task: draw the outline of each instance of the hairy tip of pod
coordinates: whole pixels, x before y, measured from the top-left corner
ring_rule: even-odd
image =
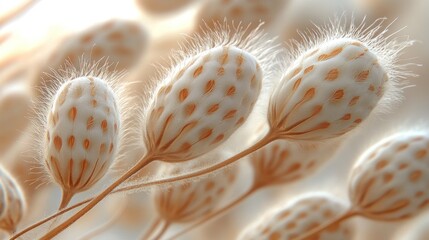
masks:
[[[295,239],[324,224],[335,219],[346,211],[347,207],[345,204],[334,197],[323,193],[311,193],[313,194],[303,196],[291,202],[282,208],[277,209],[267,214],[261,218],[242,233],[239,239]],[[351,226],[346,223],[342,223],[331,228],[324,230],[315,237],[322,240],[334,240],[347,239],[351,238]]]
[[[182,62],[158,88],[149,106],[145,130],[145,139],[148,150],[166,161],[181,161],[197,157],[208,152],[222,143],[244,123],[252,110],[261,90],[262,71],[255,57],[242,49],[232,46],[220,46],[202,52]]]
[[[363,215],[373,219],[388,220],[397,220],[409,218],[416,215],[429,205],[429,192],[426,186],[429,182],[429,136],[427,132],[403,132],[384,139],[373,146],[364,153],[357,164],[354,168],[349,181],[349,188],[350,198],[355,208]]]
[[[118,106],[115,94],[108,84],[102,78],[85,76],[66,81],[59,89],[55,95],[47,114],[46,129],[44,133],[44,159],[45,165],[55,181],[66,191],[74,193],[86,190],[95,184],[106,173],[113,161],[118,148],[119,140],[120,119]]]

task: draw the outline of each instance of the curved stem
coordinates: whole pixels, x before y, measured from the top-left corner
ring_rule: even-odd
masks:
[[[256,143],[250,147],[224,161],[218,163],[207,168],[199,170],[198,171],[179,176],[165,179],[157,180],[145,183],[137,184],[125,187],[120,189],[121,192],[126,191],[138,189],[155,185],[159,185],[188,179],[201,176],[212,172],[227,166],[248,155],[254,152],[268,144],[273,141],[277,139],[277,135],[272,132],[270,132]]]
[[[152,156],[149,155],[144,157],[135,165],[118,179],[89,202],[86,206],[69,218],[64,222],[50,231],[39,239],[44,240],[51,239],[56,236],[67,228],[84,215],[94,207],[102,200],[107,196],[117,187],[143,168],[151,162]]]
[[[329,228],[337,224],[339,224],[348,219],[357,215],[357,212],[353,211],[354,210],[349,210],[349,211],[328,223],[315,228],[301,236],[292,240],[303,240],[308,239],[315,236],[315,235],[319,234]]]
[[[266,136],[251,147],[230,158],[225,161],[221,162],[206,169],[202,169],[202,170],[185,175],[159,180],[157,180],[145,183],[136,184],[120,188],[111,193],[116,193],[125,192],[155,185],[161,185],[159,184],[169,183],[198,176],[203,175],[210,172],[214,169],[216,170],[221,168],[232,163],[245,156],[261,148],[271,142],[277,139],[277,136],[271,132],[266,135]],[[72,210],[89,202],[95,198],[90,198],[85,200],[58,212],[40,221],[29,226],[13,236],[10,240],[16,239],[26,233],[51,220],[63,214]],[[225,164],[223,163],[228,162]]]
[[[151,225],[148,229],[146,233],[143,235],[141,239],[143,240],[148,239],[159,226],[160,223],[161,225],[161,219],[159,218],[157,218]]]
[[[221,215],[230,210],[239,204],[252,194],[260,188],[258,187],[252,187],[252,188],[242,195],[222,208],[218,210],[207,215],[199,221],[195,223],[183,230],[168,239],[176,239],[181,236],[187,233],[193,229]]]
[[[163,225],[161,230],[153,239],[153,240],[157,240],[161,239],[161,238],[165,233],[170,225],[170,223],[166,221]]]
[[[63,189],[62,194],[62,199],[58,210],[61,210],[65,208],[69,204],[75,193],[71,191]]]

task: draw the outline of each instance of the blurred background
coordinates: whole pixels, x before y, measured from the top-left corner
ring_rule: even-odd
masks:
[[[408,69],[419,76],[407,79],[408,87],[404,89],[404,100],[392,107],[390,112],[371,119],[347,137],[345,142],[330,161],[312,176],[292,184],[267,188],[257,192],[226,214],[183,235],[180,239],[235,239],[242,230],[274,205],[280,205],[300,194],[312,191],[327,191],[347,201],[347,179],[351,168],[361,153],[372,144],[385,136],[401,130],[429,128],[428,94],[429,58],[429,29],[428,0],[268,0],[264,1],[250,0],[78,0],[73,1],[59,0],[0,0],[0,162],[11,174],[21,186],[26,197],[27,209],[18,226],[18,230],[56,211],[60,199],[61,191],[55,183],[46,180],[45,173],[39,170],[33,143],[39,141],[32,134],[34,126],[30,120],[38,110],[41,95],[40,87],[54,83],[50,76],[45,74],[57,69],[68,59],[72,64],[78,67],[80,56],[85,55],[95,60],[105,57],[115,65],[117,70],[127,70],[121,81],[133,84],[129,91],[130,95],[144,95],[156,80],[158,66],[168,66],[168,58],[172,50],[178,50],[186,35],[202,32],[199,27],[205,24],[210,27],[211,21],[227,19],[257,27],[260,20],[264,21],[263,29],[271,36],[277,36],[283,43],[293,39],[303,41],[297,32],[320,25],[341,14],[351,18],[353,16],[359,24],[365,16],[368,24],[379,18],[388,18],[383,24],[388,25],[392,33],[400,30],[399,35],[406,35],[417,42],[404,53],[403,61],[422,65],[413,65]],[[58,239],[139,239],[157,216],[150,190],[133,194],[111,197],[62,235]],[[412,239],[421,240],[429,239],[429,232],[424,232],[429,226],[429,213],[423,213],[419,217],[400,222],[379,222],[358,218],[354,219],[354,240]],[[239,180],[234,184],[232,193],[238,195],[248,187],[252,173],[250,167],[243,164]],[[109,173],[95,188],[78,195],[73,199],[72,204],[93,195],[118,176],[118,170]],[[122,161],[118,169],[126,168],[138,159],[139,150],[128,149],[128,161]],[[169,228],[164,237],[172,236],[187,224],[176,224]],[[86,234],[110,221],[114,222],[92,237],[84,238]],[[50,226],[44,226],[25,236],[22,239],[34,239]],[[232,140],[226,148],[233,152],[239,143]],[[84,41],[89,35],[91,40]]]

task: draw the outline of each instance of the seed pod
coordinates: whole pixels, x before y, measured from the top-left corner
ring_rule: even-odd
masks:
[[[10,233],[13,233],[23,216],[25,212],[25,202],[23,194],[19,186],[15,181],[4,169],[0,167],[0,182],[4,190],[3,192],[5,201],[4,208],[5,206],[4,212],[1,216],[0,221],[0,228]]]
[[[292,201],[285,206],[270,213],[264,216],[254,224],[244,231],[239,238],[240,240],[261,239],[279,239],[288,240],[296,239],[324,224],[337,218],[347,211],[347,205],[333,196],[320,193],[312,193],[312,194],[300,197]],[[344,222],[331,227],[310,239],[329,240],[343,240],[352,239],[352,227],[348,222]]]
[[[44,157],[47,168],[52,175],[55,181],[62,187],[65,192],[74,193],[86,190],[95,184],[106,173],[113,161],[118,145],[118,133],[120,126],[120,119],[117,104],[114,93],[104,80],[97,77],[80,77],[64,83],[55,95],[51,108],[48,113]]]
[[[239,168],[233,167],[222,170],[218,174],[202,179],[195,181],[182,183],[178,183],[166,189],[162,189],[156,192],[154,199],[157,211],[164,220],[177,223],[186,222],[197,220],[214,210],[223,198],[231,188],[231,186],[236,180]],[[181,168],[173,167],[161,170],[168,175],[166,176],[179,174],[190,167],[190,163],[181,163]]]
[[[137,5],[145,12],[148,12],[154,14],[163,14],[172,13],[176,12],[193,3],[195,1],[193,0],[177,0],[173,1],[169,0],[136,0]]]
[[[230,1],[218,0],[213,0],[209,1],[205,1],[201,7],[197,16],[197,22],[196,26],[201,26],[205,24],[212,28],[216,22],[221,22],[225,19],[231,22],[241,23],[245,25],[257,23],[261,21],[268,25],[276,20],[283,10],[285,5],[289,1],[285,0],[256,1],[246,0],[234,0]]]
[[[69,59],[73,66],[80,67],[79,58],[84,55],[94,61],[97,61],[104,57],[108,57],[108,61],[115,64],[116,70],[121,70],[129,68],[133,66],[141,56],[142,52],[146,47],[147,37],[147,33],[138,22],[119,20],[111,20],[102,24],[94,26],[81,33],[70,36],[63,41],[58,49],[51,55],[49,62],[58,66],[63,65],[64,61]]]
[[[422,132],[405,132],[394,135],[383,140],[376,144],[365,152],[351,174],[349,186],[350,198],[356,211],[365,217],[387,221],[409,218],[417,214],[429,204],[429,192],[427,188],[429,181],[429,134]]]
[[[91,64],[97,62],[106,63],[107,67],[103,70],[111,72],[131,69],[138,61],[147,48],[148,35],[145,29],[137,22],[121,20],[111,20],[104,23],[92,27],[82,32],[67,36],[56,45],[53,46],[46,59],[47,65],[35,70],[33,80],[35,86],[51,85],[52,76],[46,76],[45,72],[52,72],[51,68],[56,71],[66,65],[74,68],[79,71],[86,67],[82,63],[87,63]]]
[[[283,140],[278,140],[269,144],[263,148],[253,153],[250,157],[252,166],[254,170],[254,184],[259,186],[281,184],[299,180],[312,174],[318,167],[331,158],[337,148],[338,144],[336,142],[324,143],[317,143],[307,142],[299,143]]]
[[[261,90],[262,73],[256,58],[248,52],[233,46],[219,46],[203,52],[187,60],[171,74],[167,81],[163,82],[156,92],[148,110],[149,115],[145,131],[147,148],[158,157],[165,161],[182,161],[200,156],[219,145],[231,135],[238,127],[242,125],[251,112]]]
[[[319,140],[331,138],[344,134],[366,119],[383,95],[386,82],[388,78],[387,73],[379,63],[376,55],[372,52],[361,42],[354,39],[343,38],[329,41],[306,52],[299,57],[288,70],[276,88],[270,100],[269,113],[269,121],[272,128],[277,129],[283,137],[294,139],[306,139]]]

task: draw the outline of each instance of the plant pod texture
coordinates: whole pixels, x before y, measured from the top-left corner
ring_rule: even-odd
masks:
[[[8,232],[14,232],[17,226],[21,220],[24,215],[26,206],[24,197],[20,187],[10,175],[2,168],[0,168],[0,182],[2,186],[3,192],[3,198],[5,202],[2,204],[4,208],[3,212],[0,216],[1,216],[0,221],[0,228]]]
[[[429,205],[429,192],[427,187],[429,183],[429,157],[428,153],[429,139],[429,134],[422,132],[405,132],[394,135],[383,140],[376,144],[363,154],[359,163],[355,166],[350,178],[349,187],[350,198],[357,212],[369,218],[387,221],[392,220],[398,220],[412,217],[419,213]]]
[[[263,217],[243,232],[239,239],[242,240],[271,240],[275,239],[282,240],[291,240],[299,238],[310,231],[337,218],[347,211],[347,206],[342,202],[329,195],[318,193],[312,193],[312,195],[299,198],[286,205],[285,207],[272,212]],[[352,227],[349,223],[344,222],[328,228],[324,230],[316,236],[304,240],[316,239],[321,240],[351,240],[353,236]]]
[[[300,140],[320,140],[332,138],[344,134],[364,121],[376,106],[384,93],[384,85],[388,79],[387,73],[379,63],[377,57],[360,41],[348,38],[340,38],[325,42],[302,54],[289,68],[272,95],[269,110],[269,121],[272,128],[277,129],[281,137]]]
[[[247,118],[252,110],[261,90],[262,73],[258,63],[252,55],[238,48],[231,46],[219,46],[203,52],[186,61],[171,74],[167,80],[158,88],[148,110],[148,119],[145,132],[147,148],[164,161],[182,161],[200,156],[215,148],[230,136]]]
[[[284,140],[278,140],[271,143],[259,150],[255,152],[250,156],[251,164],[254,170],[254,180],[256,185],[267,185],[282,184],[298,180],[306,177],[312,174],[316,169],[333,156],[338,145],[337,143],[314,143],[310,142],[300,143]]]
[[[138,22],[122,20],[111,20],[101,24],[97,25],[77,34],[72,35],[64,39],[51,56],[48,61],[56,66],[62,66],[68,59],[74,67],[79,68],[81,64],[79,58],[83,57],[88,58],[92,61],[98,61],[103,58],[112,64],[112,68],[119,70],[127,69],[133,66],[139,59],[143,51],[146,47],[147,37],[147,33]]]
[[[48,114],[45,144],[45,162],[49,171],[52,175],[54,179],[63,189],[72,192],[79,192],[88,189],[98,181],[108,170],[114,158],[118,145],[118,133],[120,126],[120,121],[118,109],[114,93],[104,80],[96,77],[79,77],[63,84],[55,96],[50,110]]]
[[[187,222],[197,220],[212,212],[218,205],[232,187],[237,178],[238,170],[236,166],[225,170],[221,170],[218,174],[194,181],[182,183],[178,183],[166,189],[162,189],[155,193],[155,197],[154,197],[156,208],[160,216],[165,220],[169,222]],[[185,168],[182,167],[177,169],[171,168],[168,173],[175,175],[179,174]]]

